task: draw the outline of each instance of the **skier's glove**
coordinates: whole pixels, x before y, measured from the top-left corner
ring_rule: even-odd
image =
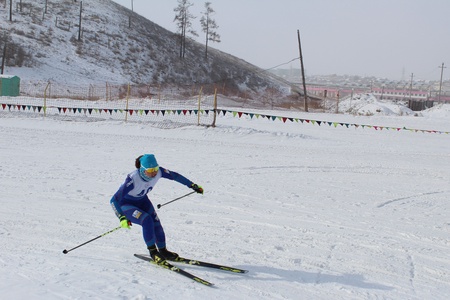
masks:
[[[130,228],[132,224],[131,221],[130,221],[125,217],[127,216],[121,216],[120,219],[120,226],[123,228],[128,229],[132,229]]]
[[[191,187],[193,190],[200,194],[203,194],[204,192],[202,187],[196,184],[192,184]]]

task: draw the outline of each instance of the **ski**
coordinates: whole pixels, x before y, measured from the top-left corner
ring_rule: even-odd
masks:
[[[190,273],[179,268],[171,264],[166,261],[164,265],[156,264],[149,256],[137,254],[133,255],[138,258],[169,270],[177,273],[204,285],[209,286],[213,286],[214,284],[203,279]]]
[[[190,265],[191,265],[209,268],[217,269],[234,273],[248,273],[248,270],[241,269],[212,263],[196,260],[182,257],[178,257],[177,259],[171,261]]]

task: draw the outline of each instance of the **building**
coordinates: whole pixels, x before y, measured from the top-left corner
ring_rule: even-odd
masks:
[[[0,96],[19,96],[20,94],[20,78],[14,75],[0,75]]]

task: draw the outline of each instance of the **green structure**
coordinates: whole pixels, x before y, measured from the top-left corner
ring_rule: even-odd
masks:
[[[0,96],[19,96],[20,92],[20,78],[16,76],[12,75],[0,75]]]

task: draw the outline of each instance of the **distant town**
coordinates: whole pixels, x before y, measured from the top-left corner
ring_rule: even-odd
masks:
[[[441,81],[439,80],[434,81],[414,80],[392,80],[373,77],[367,77],[343,75],[318,75],[310,76],[306,75],[306,87],[308,95],[323,98],[343,98],[354,94],[367,93],[371,93],[380,100],[432,102],[437,102],[450,103],[450,80]],[[270,71],[290,82],[301,85],[301,73],[300,69],[276,69]]]

